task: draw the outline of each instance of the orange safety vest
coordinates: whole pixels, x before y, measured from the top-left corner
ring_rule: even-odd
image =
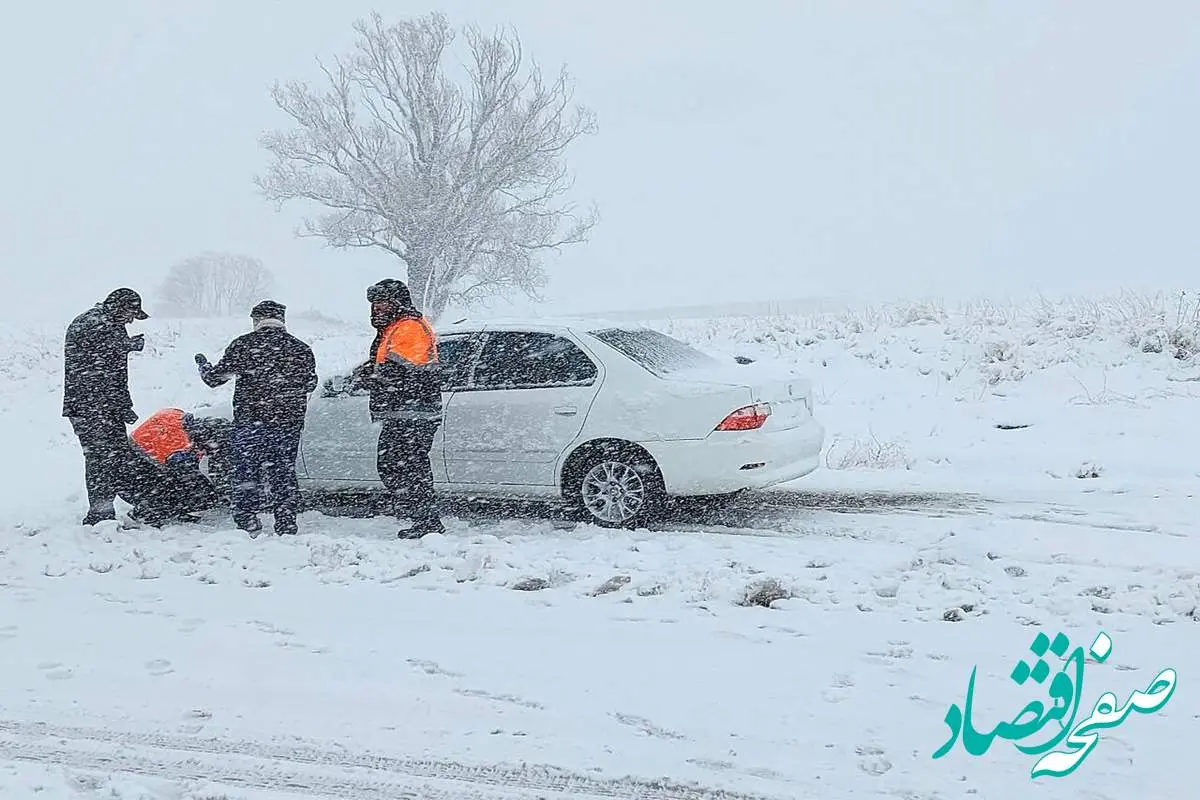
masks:
[[[402,318],[393,322],[385,329],[375,354],[376,364],[382,364],[392,355],[396,356],[412,365],[421,366],[437,363],[437,343],[435,331],[423,317],[417,318]]]
[[[131,437],[139,447],[158,462],[164,464],[173,453],[192,449],[193,445],[183,426],[184,413],[181,409],[169,408],[157,412],[147,419],[132,432]]]

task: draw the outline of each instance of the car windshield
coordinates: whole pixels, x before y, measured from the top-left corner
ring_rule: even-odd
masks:
[[[591,335],[618,351],[655,375],[664,376],[691,369],[716,366],[720,363],[711,356],[681,341],[655,330],[610,328],[590,331]]]

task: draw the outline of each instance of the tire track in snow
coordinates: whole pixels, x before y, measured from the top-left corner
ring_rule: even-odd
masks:
[[[552,795],[575,798],[637,798],[641,800],[771,800],[767,797],[685,784],[629,778],[602,779],[544,765],[469,765],[456,762],[386,756],[307,746],[297,746],[158,733],[135,733],[105,729],[0,719],[0,759],[58,765],[93,772],[119,772],[175,781],[209,782],[242,789],[270,790],[317,798],[346,798],[356,800],[511,800]]]

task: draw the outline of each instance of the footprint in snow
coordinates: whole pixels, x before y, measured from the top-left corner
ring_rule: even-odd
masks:
[[[163,676],[174,672],[173,666],[168,660],[162,659],[156,659],[148,662],[144,665],[148,672],[153,676]]]
[[[859,758],[858,766],[862,771],[875,776],[880,776],[891,770],[893,765],[884,756],[884,749],[872,746],[859,746],[855,751]]]
[[[51,680],[66,680],[73,677],[73,670],[65,666],[58,662],[43,662],[38,665],[38,669],[44,673],[45,677]]]
[[[865,655],[874,659],[890,663],[895,660],[904,659],[910,659],[913,655],[913,649],[907,641],[891,640],[885,649],[876,651],[868,651]]]
[[[454,692],[463,696],[471,697],[505,703],[531,709],[540,710],[544,709],[543,705],[536,702],[525,700],[515,695],[503,694],[495,694],[482,690],[463,688],[455,688]]]
[[[610,715],[622,724],[635,729],[649,736],[662,739],[681,740],[687,739],[684,735],[658,726],[649,720],[641,717],[616,712]]]
[[[843,673],[839,673],[834,675],[833,679],[829,687],[822,690],[821,696],[826,702],[833,703],[837,703],[842,702],[848,698],[855,683],[851,676]]]
[[[407,659],[407,663],[416,668],[421,670],[430,675],[439,675],[447,677],[456,678],[462,677],[462,675],[445,669],[435,662],[427,660],[417,659]]]

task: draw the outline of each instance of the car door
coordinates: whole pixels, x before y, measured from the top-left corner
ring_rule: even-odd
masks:
[[[555,463],[569,444],[578,436],[602,378],[598,364],[574,342],[562,335],[545,332],[493,330],[485,333],[468,386],[456,392],[447,407],[444,425],[447,479],[452,484],[516,486],[553,486]]]
[[[346,392],[344,376],[338,376],[318,390],[310,404],[303,444],[304,461],[310,480],[336,482],[343,482],[348,485],[378,483],[376,457],[380,423],[370,421],[369,393],[365,391]],[[443,374],[443,401],[454,386],[465,384],[471,363],[477,351],[478,336],[469,332],[439,336],[438,346],[439,364]],[[439,429],[430,454],[435,482],[445,483],[445,464],[443,454],[443,432]]]
[[[368,394],[363,391],[349,392],[344,388],[345,376],[337,376],[324,382],[313,395],[309,405],[302,440],[302,455],[308,479],[320,482],[342,483],[347,488],[358,485],[372,484],[378,481],[374,456],[379,427],[370,419]]]
[[[482,334],[478,332],[439,334],[438,347],[439,366],[442,378],[443,404],[443,416],[447,414],[454,403],[458,393],[468,385],[482,342]],[[430,454],[436,483],[444,483],[446,479],[446,427],[444,423],[437,430]]]

